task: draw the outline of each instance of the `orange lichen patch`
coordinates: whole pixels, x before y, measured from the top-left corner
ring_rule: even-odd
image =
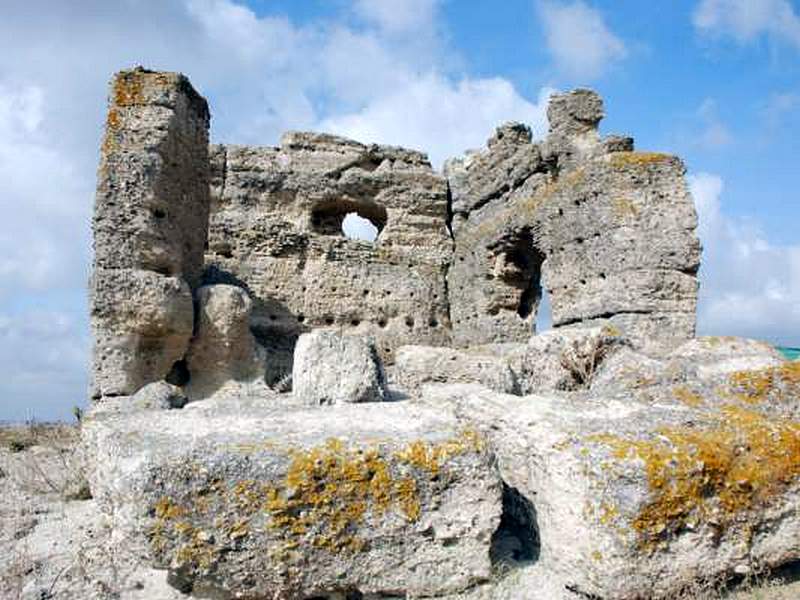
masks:
[[[615,152],[610,155],[610,165],[616,168],[635,167],[647,166],[671,160],[673,157],[668,154],[652,152],[639,152],[632,151],[628,152]]]
[[[757,404],[774,396],[778,399],[785,397],[800,398],[800,362],[788,362],[785,364],[777,367],[748,371],[738,371],[731,375],[728,382],[733,396],[742,401],[753,404]]]
[[[613,201],[613,209],[616,216],[621,219],[638,217],[640,213],[640,209],[630,198],[624,197],[616,197]]]
[[[186,514],[186,510],[182,507],[172,502],[171,498],[163,497],[154,505],[154,510],[156,518],[162,520],[170,520],[178,518]]]
[[[673,389],[673,393],[676,399],[689,407],[695,408],[704,404],[704,401],[701,395],[685,386],[680,386]]]
[[[411,443],[403,449],[395,453],[395,457],[400,461],[422,470],[428,471],[434,478],[439,472],[440,467],[443,462],[455,456],[461,455],[471,451],[478,452],[484,449],[484,440],[476,431],[468,430],[463,432],[459,437],[453,438],[437,444],[431,444],[419,441]]]
[[[117,76],[113,83],[112,92],[113,103],[122,107],[144,104],[143,90],[145,73],[141,71],[124,72]]]
[[[682,529],[702,522],[713,523],[720,529],[732,527],[743,513],[763,507],[800,476],[800,422],[766,416],[760,413],[731,405],[723,408],[705,428],[681,427],[662,428],[646,439],[631,439],[609,434],[591,436],[590,440],[607,445],[617,461],[642,460],[650,492],[650,499],[633,518],[632,527],[639,533],[641,546],[652,551]]]
[[[107,120],[107,128],[114,130],[119,129],[121,121],[119,113],[116,109],[112,108],[108,111]]]

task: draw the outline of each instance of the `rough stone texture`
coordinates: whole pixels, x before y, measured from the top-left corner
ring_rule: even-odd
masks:
[[[197,290],[197,315],[196,332],[191,342],[187,356],[187,365],[190,378],[187,387],[189,395],[194,399],[210,396],[228,381],[251,381],[264,376],[264,358],[260,354],[254,337],[250,330],[250,321],[252,302],[245,289],[230,285],[219,284],[203,286]]]
[[[395,364],[391,371],[391,381],[405,391],[416,392],[426,383],[478,383],[498,392],[509,393],[517,393],[517,384],[515,374],[506,362],[489,353],[460,351],[448,348],[419,346],[404,346],[397,349]]]
[[[180,387],[170,384],[164,381],[158,381],[146,385],[138,390],[130,399],[130,409],[135,410],[149,409],[168,410],[181,409],[188,403],[188,399],[182,391]]]
[[[91,288],[92,325],[95,338],[92,396],[96,398],[131,394],[144,384],[164,378],[185,352],[191,332],[192,310],[190,288],[200,280],[208,223],[209,189],[208,134],[209,115],[207,105],[181,74],[150,72],[140,68],[118,73],[112,82],[104,141],[102,145],[93,224],[95,257]]]
[[[422,401],[440,407],[452,406],[466,426],[485,431],[490,438],[504,483],[528,502],[528,520],[532,522],[538,549],[528,561],[509,560],[507,577],[495,583],[488,598],[534,598],[540,581],[558,582],[559,591],[548,598],[597,598],[606,599],[673,598],[700,580],[714,580],[783,564],[800,559],[800,477],[800,364],[786,362],[777,367],[715,375],[706,380],[695,380],[693,373],[683,373],[683,384],[654,382],[620,392],[609,389],[577,394],[521,397],[498,394],[476,386],[429,386]],[[681,381],[680,374],[672,373],[673,381]]]
[[[603,364],[616,354],[629,346],[629,341],[611,326],[574,326],[555,329],[531,337],[527,344],[515,343],[492,344],[475,347],[472,351],[493,355],[504,362],[513,372],[516,383],[516,393],[523,395],[551,391],[573,391],[589,387]]]
[[[346,335],[334,331],[318,330],[300,335],[296,346],[292,376],[292,387],[294,396],[306,405],[315,406],[348,403],[379,402],[387,399],[384,371],[373,340],[362,336]]]
[[[345,406],[333,411],[248,408],[211,400],[189,405],[181,411],[152,412],[119,415],[105,409],[87,417],[83,435],[93,461],[91,485],[97,501],[110,518],[122,544],[159,568],[169,569],[172,583],[200,597],[302,598],[359,592],[368,597],[407,595],[417,597],[457,592],[490,578],[490,545],[501,516],[501,485],[481,437],[460,428],[451,416],[408,403]]]
[[[552,98],[549,111],[550,134],[542,144],[533,143],[528,129],[516,123],[499,128],[484,151],[449,163],[446,170],[453,198],[455,256],[448,276],[454,344],[461,346],[500,342],[526,341],[530,337],[543,289],[550,295],[554,328],[576,323],[610,322],[644,347],[671,347],[692,337],[694,331],[700,246],[695,232],[696,214],[683,177],[685,168],[677,158],[659,154],[627,151],[629,138],[600,139],[596,128],[603,115],[601,98],[585,89]]]
[[[188,284],[182,279],[144,270],[95,268],[91,285],[91,317],[94,336],[93,369],[93,397],[97,398],[132,394],[145,384],[163,379],[184,355],[192,335],[193,321],[192,295]]]
[[[212,205],[205,282],[237,283],[247,288],[254,300],[252,326],[257,338],[268,351],[268,383],[273,383],[291,370],[292,350],[299,334],[314,328],[335,326],[352,333],[374,337],[382,357],[391,363],[395,347],[407,343],[448,344],[450,337],[445,277],[453,247],[447,227],[447,182],[432,170],[425,154],[386,146],[365,145],[331,135],[308,133],[287,133],[276,148],[216,146],[212,149]],[[356,213],[376,225],[380,233],[374,243],[349,239],[342,233],[341,223],[348,213]]]

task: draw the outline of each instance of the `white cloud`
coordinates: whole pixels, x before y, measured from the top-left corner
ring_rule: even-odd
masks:
[[[628,56],[625,43],[608,28],[601,13],[580,0],[565,3],[543,0],[539,5],[539,12],[543,22],[547,47],[557,66],[569,76],[589,80],[597,78],[604,73],[614,64]]]
[[[770,243],[756,225],[749,220],[729,218],[722,209],[721,202],[724,186],[720,176],[706,173],[700,173],[689,178],[690,187],[697,207],[699,219],[699,231],[704,247],[698,327],[701,334],[732,335],[765,338],[775,343],[796,344],[800,333],[800,245],[778,246]]]
[[[419,33],[428,29],[433,25],[440,0],[355,0],[354,9],[364,19],[375,24],[382,29],[391,33]]]
[[[795,46],[800,50],[800,19],[789,0],[702,0],[693,12],[693,25],[702,32],[715,35],[729,35],[741,43],[750,42],[763,35]]]
[[[551,90],[543,90],[537,104],[522,98],[509,82],[501,78],[472,80],[466,79],[456,83],[435,74],[430,74],[373,101],[359,112],[329,118],[320,123],[323,129],[364,141],[389,143],[426,150],[435,166],[439,167],[446,158],[460,155],[466,149],[482,147],[496,126],[504,121],[515,120],[529,124],[540,137],[546,130],[546,104]]]
[[[706,98],[696,112],[696,116],[700,123],[701,128],[694,144],[704,149],[715,150],[730,145],[734,140],[733,136],[727,126],[723,123],[718,114],[716,102],[710,98]]]

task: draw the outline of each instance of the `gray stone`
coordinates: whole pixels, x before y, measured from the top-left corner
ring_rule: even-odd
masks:
[[[359,336],[341,334],[334,331],[318,330],[300,336],[296,344],[292,379],[294,396],[307,405],[314,406],[348,403],[379,402],[387,399],[384,372],[374,343],[371,339]]]
[[[426,383],[478,383],[498,392],[509,393],[517,393],[517,383],[514,373],[505,361],[488,353],[462,351],[446,348],[419,346],[404,346],[397,349],[395,364],[392,370],[392,382],[405,391],[415,393]]]
[[[408,403],[349,405],[334,411],[253,408],[248,410],[212,400],[189,404],[184,410],[157,413],[158,427],[153,428],[154,411],[125,414],[103,411],[86,416],[83,436],[93,463],[92,489],[99,506],[108,515],[119,542],[141,561],[170,571],[170,581],[197,596],[299,598],[347,592],[384,597],[395,595],[421,597],[459,592],[491,577],[490,545],[501,516],[501,483],[481,437],[459,428],[452,416]]]
[[[525,342],[530,336],[544,289],[551,298],[553,326],[557,328],[577,323],[614,325],[639,345],[651,349],[675,347],[694,335],[700,246],[696,234],[696,214],[684,180],[684,167],[678,159],[662,154],[619,151],[627,142],[602,143],[596,128],[603,113],[600,98],[585,89],[552,97],[550,106],[551,132],[541,145],[522,135],[507,135],[500,129],[484,152],[450,163],[450,182],[454,209],[462,207],[454,220],[455,256],[447,274],[454,344],[460,346],[505,342]],[[508,177],[505,186],[494,182],[499,172],[520,173],[520,178]]]
[[[350,333],[373,337],[383,359],[391,364],[396,347],[412,342],[446,346],[450,339],[445,276],[453,248],[447,225],[447,181],[433,171],[425,154],[393,147],[368,145],[326,134],[291,132],[283,136],[280,147],[213,146],[212,151],[212,207],[205,281],[246,286],[254,301],[252,329],[267,352],[267,383],[272,385],[291,371],[294,346],[299,335],[313,329],[333,326]],[[342,230],[343,219],[352,212],[372,222],[379,231],[374,242],[346,238]]]
[[[203,251],[207,237],[209,197],[208,127],[209,117],[207,105],[182,75],[147,71],[140,68],[116,74],[111,86],[105,134],[101,150],[93,223],[94,241],[94,268],[91,287],[92,328],[94,336],[92,398],[130,395],[143,385],[164,378],[185,353],[191,333],[192,309],[190,288],[198,283],[203,268]]]
[[[236,286],[219,284],[203,286],[197,290],[197,315],[196,332],[191,342],[187,356],[187,365],[190,377],[187,389],[192,399],[200,399],[211,395],[228,381],[247,382],[264,377],[264,359],[260,353],[250,329],[252,302],[247,292]]]
[[[130,406],[132,410],[171,410],[183,408],[188,402],[188,398],[179,387],[163,381],[148,384],[138,390],[130,399]]]
[[[800,559],[800,517],[797,508],[800,497],[800,375],[790,362],[779,367],[735,373],[708,383],[693,382],[691,388],[670,385],[650,387],[649,394],[596,392],[519,397],[499,394],[477,386],[426,386],[421,402],[442,408],[452,406],[466,426],[485,432],[491,441],[504,483],[528,502],[529,539],[537,539],[534,561],[510,561],[485,598],[539,598],[535,593],[544,581],[559,582],[560,598],[674,598],[700,581],[722,581],[743,565],[763,570]]]
[[[144,270],[95,268],[91,284],[91,317],[94,336],[93,375],[94,397],[130,396],[145,384],[164,379],[171,371],[175,363],[183,358],[192,335],[193,323],[193,308],[191,290],[184,280]]]

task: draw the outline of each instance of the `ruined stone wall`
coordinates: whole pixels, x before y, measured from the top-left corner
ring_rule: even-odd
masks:
[[[448,277],[454,345],[465,346],[505,341],[526,341],[531,335],[543,289],[550,293],[553,327],[600,322],[613,324],[644,346],[671,346],[694,335],[700,253],[694,206],[684,180],[684,167],[678,158],[662,154],[633,152],[633,139],[616,136],[601,139],[597,129],[604,112],[600,97],[586,89],[552,97],[549,109],[550,133],[542,143],[534,143],[527,127],[514,123],[499,128],[485,150],[448,163],[446,170],[453,196],[455,255]]]
[[[233,283],[247,288],[254,301],[250,327],[267,351],[267,380],[270,384],[290,371],[294,343],[300,333],[322,327],[334,327],[345,332],[374,336],[383,359],[391,363],[396,347],[411,343],[449,345],[450,339],[446,276],[453,248],[447,225],[447,182],[433,171],[425,154],[386,146],[365,145],[326,134],[290,133],[284,136],[279,147],[214,146],[212,150],[212,203],[205,283]],[[378,226],[379,234],[373,243],[346,238],[342,231],[342,221],[348,213],[356,213]]]
[[[193,327],[192,289],[199,283],[203,268],[203,251],[207,235],[209,192],[208,161],[208,137],[209,115],[207,105],[182,74],[148,72],[142,68],[120,72],[112,81],[105,135],[102,145],[93,225],[95,258],[90,290],[91,318],[94,337],[92,397],[130,395],[146,383],[163,379],[186,353]]]
[[[665,155],[633,152],[631,138],[598,136],[603,109],[599,96],[585,89],[553,97],[549,108],[550,132],[545,141],[533,143],[528,127],[511,123],[498,128],[485,150],[449,162],[443,176],[434,172],[424,153],[388,146],[368,145],[322,133],[287,133],[278,147],[208,146],[209,108],[183,75],[137,69],[118,73],[112,85],[94,217],[95,261],[92,282],[92,324],[95,337],[93,397],[131,394],[145,384],[165,378],[180,383],[205,381],[200,398],[214,392],[230,374],[263,369],[266,383],[273,386],[291,372],[295,342],[301,333],[322,327],[373,338],[384,363],[393,364],[396,350],[402,345],[468,346],[529,340],[544,288],[551,296],[554,328],[600,322],[614,325],[643,346],[669,346],[693,336],[700,248],[695,232],[696,218],[679,159]],[[380,231],[373,243],[347,238],[341,224],[350,212],[370,220]],[[231,284],[244,292],[223,288],[197,293],[198,287]],[[248,356],[246,370],[230,363],[238,355]],[[238,307],[236,316],[223,314],[227,305]],[[237,348],[218,349],[221,339]],[[228,339],[234,330],[242,340]]]

